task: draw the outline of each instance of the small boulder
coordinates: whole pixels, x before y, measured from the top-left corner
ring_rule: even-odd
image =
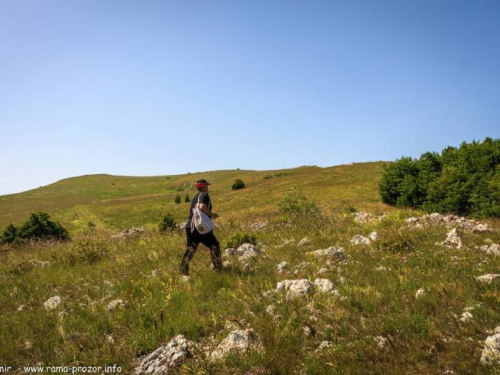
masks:
[[[255,332],[251,329],[247,329],[245,330],[235,330],[229,333],[229,335],[218,345],[217,349],[213,351],[210,355],[210,360],[221,360],[225,358],[228,354],[235,351],[244,354],[254,350],[261,351],[263,350],[262,345],[259,338]]]
[[[500,364],[500,326],[495,329],[495,334],[487,337],[485,341],[484,346],[480,360],[482,364],[487,365]]]
[[[159,375],[175,373],[182,364],[184,362],[189,358],[193,358],[193,350],[194,344],[186,339],[183,335],[178,335],[166,345],[160,347],[144,358],[134,367],[134,372],[136,375],[143,374]]]
[[[457,228],[453,228],[450,232],[448,232],[447,236],[443,244],[445,246],[458,249],[462,248],[462,240],[457,230]]]
[[[357,235],[353,237],[350,242],[353,244],[358,245],[368,245],[371,243],[370,239],[361,235]]]
[[[128,306],[128,304],[126,301],[119,299],[111,301],[107,306],[107,309],[108,311],[113,310],[117,308],[123,308]]]
[[[460,321],[465,322],[469,322],[473,317],[473,316],[469,311],[465,311],[461,316]]]
[[[481,276],[475,277],[476,280],[482,283],[491,284],[492,281],[497,278],[500,277],[500,274],[486,274]]]
[[[289,265],[288,262],[284,261],[282,262],[280,262],[277,266],[277,271],[280,275],[281,274],[286,272]]]
[[[336,291],[334,287],[334,286],[330,280],[322,278],[319,278],[314,281],[314,285],[320,292],[329,293],[335,293]]]
[[[417,299],[419,299],[424,297],[426,293],[424,288],[421,288],[416,292],[415,297]]]
[[[379,236],[377,232],[373,231],[375,232],[371,232],[368,236],[368,239],[373,242],[378,240]]]
[[[247,259],[256,257],[262,253],[263,252],[254,245],[249,243],[245,243],[236,249],[235,254],[241,258],[243,258]]]
[[[328,258],[343,261],[345,260],[344,249],[340,247],[341,248],[336,248],[332,246],[331,247],[310,252],[309,252],[305,255],[311,256],[317,258]]]
[[[310,243],[309,239],[305,237],[304,239],[303,237],[303,239],[299,241],[298,246],[304,246]]]
[[[284,291],[286,292],[286,299],[304,298],[309,295],[313,293],[314,289],[313,284],[309,280],[305,279],[298,280],[286,280],[278,282],[276,290],[277,292]]]
[[[299,274],[301,271],[305,270],[311,266],[312,265],[308,262],[304,262],[306,261],[300,263],[295,267],[294,272],[295,275]]]
[[[329,348],[331,348],[333,345],[332,341],[322,341],[316,351],[320,351]]]

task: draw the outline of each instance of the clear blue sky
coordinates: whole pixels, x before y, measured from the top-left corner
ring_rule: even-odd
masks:
[[[392,160],[405,155],[417,157],[427,150],[438,151],[449,145],[458,146],[460,142],[500,136],[500,0],[317,1],[269,0],[192,1],[60,0],[0,0],[0,194],[18,192],[76,175],[99,173],[126,175],[161,175],[220,169],[275,169],[305,165],[327,166],[359,161]]]

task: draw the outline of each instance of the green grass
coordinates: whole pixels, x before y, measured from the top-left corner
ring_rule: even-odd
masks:
[[[293,190],[293,184],[299,184],[307,195],[316,199],[320,207],[326,212],[340,210],[347,201],[358,208],[381,212],[391,209],[379,201],[377,185],[382,173],[382,162],[376,162],[323,168],[315,167],[304,167],[275,171],[249,171],[239,170],[217,171],[171,176],[147,177],[128,177],[105,175],[93,175],[69,178],[47,186],[17,194],[0,196],[0,229],[4,228],[10,223],[18,225],[25,221],[31,212],[40,211],[47,212],[73,233],[78,233],[85,229],[89,221],[104,229],[121,229],[134,226],[155,225],[161,220],[162,213],[171,212],[178,222],[185,220],[189,210],[189,203],[174,204],[174,199],[177,194],[195,196],[196,190],[191,184],[202,177],[214,183],[210,188],[212,200],[216,211],[221,214],[221,222],[244,216],[274,217],[276,213],[276,202],[284,195]],[[245,189],[232,191],[231,186],[236,178],[242,179],[246,185]],[[278,178],[264,179],[265,175],[274,173],[288,173]]]
[[[270,226],[253,234],[266,252],[255,262],[253,273],[243,273],[237,265],[220,275],[211,270],[208,250],[201,246],[191,265],[190,283],[182,282],[178,267],[186,245],[183,233],[162,236],[154,229],[139,238],[111,239],[109,230],[136,224],[155,223],[155,203],[172,208],[175,191],[162,192],[161,188],[175,187],[197,178],[193,175],[165,179],[165,186],[156,178],[122,180],[137,183],[136,187],[121,187],[120,197],[108,197],[115,185],[107,186],[112,176],[94,176],[93,190],[101,197],[92,201],[91,194],[74,206],[61,204],[54,216],[64,222],[71,214],[92,217],[98,228],[88,232],[74,223],[72,242],[52,245],[31,244],[0,254],[0,363],[19,366],[40,362],[44,364],[122,365],[129,374],[132,361],[182,333],[189,339],[213,349],[229,333],[225,326],[229,321],[251,326],[261,338],[265,351],[246,356],[234,355],[221,363],[209,363],[201,353],[183,365],[184,373],[241,374],[252,368],[266,368],[274,374],[375,373],[435,374],[454,369],[456,374],[499,373],[500,367],[484,367],[478,362],[487,332],[500,324],[500,281],[485,286],[475,281],[474,276],[499,272],[500,259],[473,249],[488,239],[500,244],[500,234],[464,234],[464,249],[456,250],[434,245],[445,238],[447,228],[439,226],[410,230],[405,228],[405,219],[414,212],[388,209],[379,202],[376,191],[380,163],[328,168],[298,168],[279,178],[262,179],[267,172],[226,171],[203,175],[214,181],[213,203],[226,219],[215,231],[222,244],[236,232],[246,232],[246,224],[265,218],[271,219]],[[314,222],[283,226],[275,204],[283,193],[292,190],[293,182],[300,182],[308,196],[315,197],[327,217]],[[262,298],[262,293],[276,287],[277,282],[289,278],[307,278],[312,281],[318,277],[330,279],[345,299],[316,293],[305,300],[286,301],[279,297]],[[325,275],[315,276],[317,269],[326,266],[326,261],[307,257],[309,251],[333,246],[344,246],[347,261],[333,265]],[[344,201],[370,212],[390,211],[383,221],[360,225],[343,215]],[[287,260],[292,268],[306,260],[312,264],[298,274],[280,275],[276,273],[276,264]],[[350,239],[357,234],[366,235],[374,230],[380,234],[380,241],[369,246],[350,245]],[[68,199],[71,194],[56,185],[47,189],[43,204],[56,206],[57,194]],[[61,306],[52,311],[46,311],[42,304],[54,294],[62,298]],[[107,311],[107,304],[114,299],[127,300],[128,308]],[[464,308],[475,305],[472,322],[464,323],[459,320]],[[249,187],[233,193],[230,186],[237,174]],[[282,319],[277,323],[265,310],[272,303]],[[332,348],[320,352],[314,351],[323,340],[333,341]],[[374,338],[379,335],[388,338],[386,349],[379,349]],[[315,335],[305,336],[302,328],[306,323],[314,329]],[[300,248],[296,243],[306,235],[312,244]],[[415,292],[422,287],[426,289],[425,297],[415,300]],[[295,239],[295,244],[279,247],[286,239]],[[180,218],[187,214],[187,206],[177,212]],[[500,226],[498,219],[488,223],[498,230]],[[83,183],[86,178],[61,183]],[[32,261],[49,261],[45,267]],[[375,271],[378,266],[386,266],[387,271]],[[32,211],[26,200],[23,210]],[[397,246],[411,242],[414,246]]]

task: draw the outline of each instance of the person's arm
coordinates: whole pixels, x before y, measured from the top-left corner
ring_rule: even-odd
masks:
[[[204,203],[199,203],[199,207],[202,212],[215,219],[215,218],[219,217],[217,216],[219,215],[209,210],[207,205]]]
[[[218,214],[217,214],[213,212],[208,208],[208,204],[209,200],[208,195],[204,195],[206,196],[203,196],[203,201],[198,203],[198,205],[201,211],[214,219],[218,217]]]

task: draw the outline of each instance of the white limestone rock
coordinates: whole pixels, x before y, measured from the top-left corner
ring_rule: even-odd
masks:
[[[495,328],[495,334],[487,337],[485,341],[484,346],[480,360],[482,364],[487,365],[500,364],[500,326]]]
[[[301,279],[299,280],[286,280],[278,282],[276,290],[278,292],[282,291],[286,292],[286,299],[304,298],[312,294],[314,290],[314,286],[309,280],[305,279]]]
[[[175,373],[186,360],[194,356],[193,350],[194,346],[194,343],[188,340],[182,335],[178,335],[167,344],[160,347],[139,361],[134,368],[134,374],[138,375],[142,374],[161,375]]]
[[[44,308],[47,310],[52,310],[58,307],[59,305],[62,301],[60,297],[56,295],[50,298],[46,301],[44,303]]]
[[[261,351],[263,350],[263,348],[259,338],[255,332],[251,329],[247,329],[245,330],[235,330],[229,333],[229,335],[218,345],[217,349],[213,351],[210,355],[210,359],[214,361],[222,360],[230,353],[235,351],[244,354],[254,350]]]

